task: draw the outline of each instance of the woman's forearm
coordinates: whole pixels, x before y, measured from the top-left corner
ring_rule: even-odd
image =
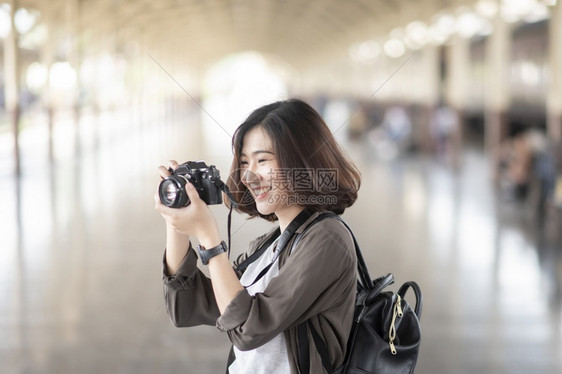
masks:
[[[226,253],[223,253],[214,257],[209,260],[209,270],[216,301],[221,314],[224,313],[225,309],[240,291],[243,290],[243,287],[234,271]]]
[[[244,289],[233,269],[229,259],[225,252],[210,259],[208,264],[210,276],[216,301],[221,314],[225,311],[226,308],[239,292]],[[211,231],[206,235],[200,238],[201,245],[206,248],[211,248],[220,243],[220,237],[217,230],[216,232]]]
[[[165,260],[166,258],[167,271],[168,275],[175,275],[184,259],[186,255],[189,248],[189,236],[177,232],[174,228],[167,224],[166,253]]]

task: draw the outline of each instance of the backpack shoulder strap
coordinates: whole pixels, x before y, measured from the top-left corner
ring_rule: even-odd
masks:
[[[298,366],[302,374],[310,374],[310,359],[309,342],[307,330],[310,329],[316,348],[321,358],[322,363],[328,374],[329,373],[333,373],[333,368],[329,356],[329,352],[326,344],[313,326],[309,320],[302,323],[297,326],[298,352]]]
[[[243,261],[239,264],[237,266],[235,270],[238,272],[243,273],[249,265],[258,259],[280,235],[280,230],[278,227],[271,236],[260,246],[261,247],[249,256]]]
[[[314,344],[321,358],[324,367],[328,373],[332,373],[333,369],[330,359],[327,345],[308,319],[297,326],[297,336],[299,348],[298,365],[302,373],[306,374],[310,373],[309,341],[307,331],[309,329],[313,338]],[[371,289],[375,287],[375,284],[371,278],[357,241],[351,229],[341,217],[332,212],[328,212],[320,215],[301,233],[297,237],[294,242],[293,246],[296,246],[305,232],[316,223],[330,217],[334,217],[344,224],[350,233],[353,239],[357,259],[358,281],[358,289]],[[381,288],[393,282],[393,276],[390,274],[385,277],[377,278],[377,285],[380,284]]]
[[[358,286],[362,289],[370,289],[374,287],[374,285],[370,275],[358,243],[350,227],[341,217],[336,214],[332,212],[327,212],[321,214],[316,218],[306,227],[304,231],[299,234],[295,239],[293,246],[294,248],[301,239],[304,234],[316,223],[328,218],[333,218],[337,219],[347,228],[351,235],[353,240],[357,259],[358,275]]]
[[[305,209],[299,213],[281,234],[278,241],[276,254],[274,258],[257,276],[251,284],[244,287],[247,288],[253,285],[261,279],[269,270],[283,251],[293,235],[295,234],[296,230],[308,220],[312,216],[313,212],[307,209]],[[241,265],[245,265],[241,271],[245,270],[250,264],[259,258],[277,237],[274,235],[269,240],[261,246],[259,250],[246,259]],[[239,267],[235,270],[240,270],[240,265]]]

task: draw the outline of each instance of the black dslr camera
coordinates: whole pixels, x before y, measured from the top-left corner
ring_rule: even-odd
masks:
[[[185,207],[190,204],[190,200],[185,189],[185,185],[189,182],[194,186],[202,200],[208,205],[222,204],[222,191],[225,187],[224,183],[220,180],[220,171],[213,165],[207,166],[204,161],[200,161],[189,161],[179,165],[176,170],[170,169],[171,175],[163,180],[159,186],[158,191],[161,202],[168,207],[177,208]]]

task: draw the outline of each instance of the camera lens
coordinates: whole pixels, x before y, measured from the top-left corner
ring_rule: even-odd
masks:
[[[178,191],[177,187],[172,183],[169,181],[165,183],[163,187],[165,199],[168,202],[172,202],[176,199]]]
[[[184,177],[178,176],[170,176],[162,181],[159,186],[159,195],[161,202],[165,205],[173,208],[177,208],[189,205],[189,197],[188,197],[184,187],[187,182]]]

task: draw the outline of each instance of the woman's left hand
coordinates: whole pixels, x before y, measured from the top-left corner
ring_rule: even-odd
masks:
[[[161,213],[169,224],[178,232],[184,234],[197,237],[201,243],[213,243],[220,239],[220,236],[217,223],[215,218],[206,204],[199,196],[194,186],[190,183],[186,183],[185,188],[190,201],[188,206],[181,208],[171,208],[166,206],[161,203],[157,193],[155,199],[156,204],[155,209]]]

